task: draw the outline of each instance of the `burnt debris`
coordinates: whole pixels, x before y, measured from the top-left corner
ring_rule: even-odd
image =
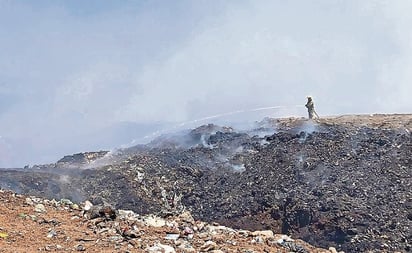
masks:
[[[194,218],[238,228],[253,230],[271,229],[276,233],[286,233],[320,247],[333,246],[346,252],[364,252],[371,250],[407,252],[411,250],[412,238],[412,158],[411,118],[407,116],[394,124],[389,124],[383,115],[380,124],[368,118],[362,120],[322,119],[315,123],[300,119],[272,120],[271,124],[278,130],[274,133],[263,135],[208,125],[188,133],[181,143],[177,136],[165,139],[167,145],[162,145],[161,137],[147,146],[120,150],[111,156],[112,162],[84,168],[86,155],[69,156],[55,164],[42,166],[37,170],[25,170],[2,171],[0,182],[2,188],[17,188],[20,193],[28,193],[46,197],[88,199],[94,202],[100,200],[116,208],[129,209],[141,214],[154,214],[164,217],[190,211]]]

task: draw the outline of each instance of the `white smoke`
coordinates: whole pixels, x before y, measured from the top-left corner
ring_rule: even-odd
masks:
[[[305,109],[294,105],[305,103],[305,95],[314,95],[317,112],[322,115],[358,113],[407,113],[412,111],[412,104],[408,95],[412,93],[412,35],[411,20],[412,4],[408,1],[365,0],[277,1],[246,1],[184,1],[179,3],[159,1],[138,2],[118,1],[100,3],[96,5],[65,1],[36,3],[32,2],[0,1],[0,48],[3,53],[0,62],[0,134],[5,141],[0,143],[0,167],[52,162],[67,154],[114,147],[148,135],[150,131],[132,132],[130,128],[118,128],[125,123],[153,125],[152,133],[167,126],[199,119],[218,121],[222,119],[210,116],[278,105],[293,106],[287,109],[254,111],[262,117],[305,116]],[[247,112],[224,116],[234,121],[249,118]]]

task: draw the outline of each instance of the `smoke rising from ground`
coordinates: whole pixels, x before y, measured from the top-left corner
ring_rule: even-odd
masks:
[[[321,115],[360,113],[407,113],[412,111],[410,96],[412,92],[412,40],[411,15],[412,3],[408,1],[330,1],[172,1],[104,1],[10,1],[0,0],[0,167],[22,166],[29,164],[53,162],[67,154],[91,150],[110,149],[143,137],[157,131],[186,122],[226,113],[226,119],[241,125],[245,120],[254,121],[265,117],[306,116],[305,108],[295,106],[304,104],[306,95],[314,95],[317,112]],[[233,112],[281,105],[284,109],[252,112],[229,115]]]

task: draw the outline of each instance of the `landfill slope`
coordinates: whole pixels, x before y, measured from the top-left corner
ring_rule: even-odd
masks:
[[[23,170],[2,170],[0,186],[22,193],[54,198],[69,198],[79,201],[88,200],[97,204],[110,204],[118,208],[132,210],[140,214],[156,214],[162,217],[177,215],[188,210],[195,219],[218,223],[229,227],[253,230],[271,230],[276,233],[287,234],[323,248],[333,246],[346,252],[411,252],[412,230],[412,160],[412,115],[351,115],[311,121],[299,118],[279,119],[266,119],[248,131],[238,131],[229,127],[206,125],[183,134],[161,137],[150,143],[111,153],[104,152],[81,154],[66,157],[55,164],[37,166]]]

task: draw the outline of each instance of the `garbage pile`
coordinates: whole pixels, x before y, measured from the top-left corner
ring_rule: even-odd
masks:
[[[164,219],[177,216],[189,211],[195,220],[200,220],[210,223],[216,222],[227,227],[257,231],[269,230],[276,234],[287,234],[316,246],[326,248],[332,247],[347,252],[407,252],[412,250],[412,160],[412,115],[377,115],[373,116],[350,116],[309,121],[304,119],[268,119],[256,129],[244,131],[210,125],[203,126],[186,134],[182,142],[181,135],[156,140],[148,145],[142,145],[119,151],[110,155],[111,162],[93,167],[76,167],[69,169],[66,161],[64,170],[58,163],[44,166],[37,170],[9,170],[1,172],[0,187],[14,190],[20,193],[59,199],[64,198],[81,201],[89,200],[92,204],[105,206],[110,205],[117,209],[131,210],[140,215],[155,215]]]

